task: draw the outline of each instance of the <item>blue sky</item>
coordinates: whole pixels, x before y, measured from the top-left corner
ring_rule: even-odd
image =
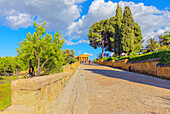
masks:
[[[118,2],[123,10],[125,6],[130,6],[135,21],[141,26],[143,37],[146,40],[152,37],[157,39],[157,35],[161,34],[165,31],[170,31],[170,2],[167,0],[125,0],[121,1],[117,0],[29,0],[25,1],[19,0],[1,0],[0,3],[0,56],[4,57],[5,56],[16,56],[16,47],[19,47],[18,43],[22,41],[27,36],[25,35],[29,32],[33,33],[35,31],[32,23],[36,20],[39,24],[46,20],[47,22],[46,28],[47,32],[54,34],[55,31],[58,30],[63,34],[66,41],[62,49],[74,49],[77,56],[85,53],[90,55],[91,60],[97,57],[97,56],[101,51],[101,49],[94,49],[89,46],[87,36],[89,28],[94,22],[114,16],[117,5]]]

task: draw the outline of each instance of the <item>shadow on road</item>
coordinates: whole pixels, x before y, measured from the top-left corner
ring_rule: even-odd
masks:
[[[169,89],[170,89],[170,81],[158,79],[159,78],[155,78],[147,76],[146,76],[139,74],[129,72],[117,69],[112,68],[114,69],[112,70],[96,69],[83,69],[89,71],[90,71],[94,73],[100,74],[104,76],[114,78],[126,80],[132,82],[143,84],[149,85],[162,88]]]

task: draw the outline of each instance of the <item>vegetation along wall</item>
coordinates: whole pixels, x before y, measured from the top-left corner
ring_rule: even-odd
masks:
[[[72,63],[72,64],[68,66],[64,66],[63,69],[64,72],[46,76],[37,77],[26,79],[21,79],[14,81],[12,81],[12,86],[11,84],[12,90],[12,106],[9,107],[2,113],[7,114],[22,114],[20,113],[29,114],[35,114],[33,113],[40,114],[44,114],[47,110],[53,101],[60,92],[65,85],[66,84],[73,73],[79,65],[81,63],[77,62],[76,63]]]

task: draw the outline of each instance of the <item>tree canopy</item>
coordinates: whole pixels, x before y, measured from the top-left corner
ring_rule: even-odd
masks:
[[[106,52],[107,51],[114,52],[114,55],[119,55],[119,57],[124,52],[127,56],[127,54],[140,52],[142,47],[143,39],[140,27],[137,23],[135,23],[130,9],[127,5],[125,8],[124,13],[122,13],[122,10],[118,3],[118,5],[116,11],[116,15],[114,16],[109,19],[105,19],[95,23],[91,26],[89,32],[88,37],[90,41],[90,45],[96,49],[97,47],[101,47],[102,49],[102,57],[103,59],[103,54],[104,48]]]
[[[65,57],[66,62],[71,63],[69,64],[76,62],[75,53],[73,49],[69,50],[70,49],[65,49],[64,51],[63,49],[63,54],[65,54],[66,58]]]
[[[90,45],[95,49],[97,49],[97,47],[101,47],[102,49],[102,58],[104,57],[103,53],[105,48],[106,48],[106,50],[112,51],[111,42],[113,42],[113,38],[114,30],[113,25],[112,27],[110,20],[108,19],[104,19],[106,20],[102,20],[99,22],[94,23],[90,28],[89,32],[88,37],[90,41]]]
[[[156,49],[157,51],[157,49],[159,45],[156,40],[155,42],[155,39],[151,38],[148,40],[147,41],[148,44],[146,44],[146,49],[151,52],[154,52]]]
[[[43,68],[45,67],[46,68],[59,66],[63,65],[64,59],[62,53],[62,49],[61,49],[64,43],[64,39],[62,39],[62,35],[61,35],[58,30],[54,35],[54,36],[51,34],[45,33],[45,26],[46,22],[45,22],[40,25],[38,25],[35,21],[34,25],[36,32],[35,32],[31,35],[30,31],[27,35],[27,39],[26,37],[20,44],[19,42],[20,48],[17,48],[17,50],[18,54],[23,61],[23,63],[27,66],[30,62],[31,60],[32,66],[37,68],[36,76],[39,76],[42,69]]]

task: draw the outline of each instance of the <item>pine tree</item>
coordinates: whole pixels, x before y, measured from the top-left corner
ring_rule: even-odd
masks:
[[[123,15],[121,7],[120,8],[119,3],[116,10],[116,17],[115,15],[116,18],[115,31],[114,46],[114,50],[115,54],[120,56],[120,55],[122,52],[121,37],[121,29],[123,17]]]
[[[121,31],[122,42],[121,40],[123,51],[127,57],[127,54],[129,54],[134,51],[134,41],[135,37],[134,32],[134,25],[135,27],[133,16],[132,18],[132,14],[130,8],[127,6],[126,6],[124,11],[123,18],[123,23]]]
[[[89,32],[88,37],[90,41],[90,46],[91,46],[95,49],[97,49],[97,47],[101,47],[102,49],[102,59],[104,56],[104,49],[108,51],[112,51],[111,43],[113,36],[113,35],[115,31],[112,25],[111,24],[109,19],[105,19],[103,20],[102,20],[99,22],[94,23],[90,28]]]

